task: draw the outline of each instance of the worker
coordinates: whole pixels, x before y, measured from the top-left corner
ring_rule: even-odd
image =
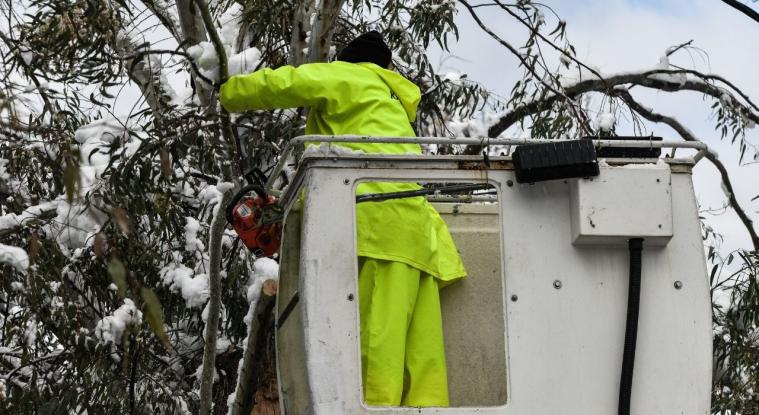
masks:
[[[367,404],[381,406],[446,407],[449,401],[439,294],[439,288],[465,276],[466,272],[446,225],[432,206],[422,196],[356,204],[361,359],[364,399]],[[331,63],[317,63],[260,70],[250,74],[232,76],[220,89],[221,104],[230,112],[306,106],[310,108],[305,134],[415,137],[412,125],[421,96],[418,86],[391,69],[392,54],[379,32],[371,31],[352,40]],[[399,154],[422,154],[419,144],[340,143],[343,147],[368,153]],[[421,189],[416,183],[369,182],[357,185],[357,194],[396,192]]]

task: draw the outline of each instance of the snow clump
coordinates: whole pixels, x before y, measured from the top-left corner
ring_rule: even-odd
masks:
[[[127,298],[121,306],[113,312],[113,314],[105,317],[97,323],[95,330],[95,336],[105,343],[111,343],[115,344],[120,342],[123,334],[128,325],[138,325],[142,323],[142,312],[137,309],[132,300]]]
[[[192,308],[201,306],[205,304],[209,297],[209,280],[206,274],[202,274],[194,275],[193,270],[181,264],[173,263],[161,269],[160,273],[163,283],[168,286],[173,292],[177,292],[181,294],[186,303],[186,308]]]
[[[202,251],[205,249],[203,243],[197,236],[198,232],[200,228],[200,222],[192,217],[186,217],[186,224],[184,228],[185,232],[185,247],[187,251],[193,251],[198,250]]]
[[[683,73],[663,73],[661,74],[654,74],[650,77],[664,82],[682,85],[687,81],[687,75]],[[666,53],[665,55],[661,57],[659,63],[655,66],[654,70],[676,70],[670,65],[669,57]]]
[[[20,272],[24,274],[29,267],[30,263],[28,255],[24,249],[8,245],[0,244],[0,262],[11,266]]]
[[[254,263],[254,271],[251,277],[252,281],[247,290],[246,297],[249,303],[254,304],[258,299],[264,283],[268,280],[279,281],[279,264],[274,260],[267,257],[257,259]]]
[[[616,119],[614,115],[610,113],[603,113],[598,116],[596,121],[599,129],[604,132],[610,132],[613,128],[616,122]]]

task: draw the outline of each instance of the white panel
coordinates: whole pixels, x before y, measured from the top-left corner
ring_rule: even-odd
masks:
[[[587,179],[570,180],[570,200],[572,232],[572,241],[576,244],[611,245],[626,245],[628,239],[634,237],[645,238],[649,244],[666,245],[672,236],[672,210],[670,170],[668,165],[645,164],[619,167],[602,167],[599,176]]]
[[[513,172],[503,170],[479,171],[424,169],[340,168],[339,160],[329,167],[311,167],[305,185],[308,195],[304,212],[301,258],[301,307],[307,353],[308,383],[311,404],[307,413],[317,415],[356,414],[361,415],[376,414],[605,415],[616,413],[627,298],[628,250],[621,246],[585,247],[572,245],[570,185],[562,181],[515,186]],[[486,408],[366,408],[361,402],[357,306],[347,295],[356,293],[356,274],[353,185],[360,177],[393,179],[416,178],[467,181],[490,179],[501,191],[504,293],[506,299],[507,405]],[[671,226],[672,241],[667,246],[651,246],[649,239],[644,243],[641,306],[632,401],[633,415],[709,414],[711,378],[711,326],[709,288],[691,179],[687,174],[672,175],[672,207],[677,214]],[[673,287],[676,280],[682,283],[681,290]]]

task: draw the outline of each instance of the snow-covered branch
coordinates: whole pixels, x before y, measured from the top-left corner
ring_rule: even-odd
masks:
[[[182,38],[179,43],[189,48],[207,40],[207,36],[206,27],[203,22],[203,18],[200,11],[193,0],[176,0],[176,5],[180,27],[182,34]],[[193,74],[196,92],[201,104],[206,106],[211,104],[212,87],[201,82]]]
[[[0,217],[0,237],[3,237],[9,234],[17,232],[19,228],[31,223],[37,224],[55,218],[57,215],[57,204],[52,202],[42,204],[30,207],[26,209],[20,214],[8,214]]]
[[[655,69],[637,72],[624,73],[598,78],[583,80],[563,88],[563,94],[554,94],[541,99],[526,102],[503,114],[488,130],[488,137],[496,137],[523,118],[548,110],[557,102],[567,98],[574,99],[583,94],[591,92],[613,93],[616,86],[640,86],[669,92],[684,91],[699,92],[719,100],[723,99],[726,95],[730,97],[733,103],[737,104],[737,110],[749,120],[755,123],[759,123],[759,112],[751,101],[743,104],[726,88],[717,86],[708,80],[718,80],[717,76],[704,74],[690,70],[675,70]],[[740,91],[736,88],[730,88],[734,91]],[[696,77],[690,77],[686,75],[696,75]],[[746,96],[741,91],[740,96]]]
[[[216,347],[221,304],[221,276],[222,238],[226,224],[224,208],[231,198],[231,187],[222,190],[222,195],[219,199],[209,232],[209,261],[210,265],[209,274],[209,292],[210,292],[204,339],[205,343],[204,347],[200,395],[200,407],[199,414],[206,415],[211,414],[212,402],[212,391],[215,367]]]

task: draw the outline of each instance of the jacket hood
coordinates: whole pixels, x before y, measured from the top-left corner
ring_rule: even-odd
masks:
[[[419,87],[401,75],[396,72],[382,68],[375,64],[371,63],[360,63],[359,65],[372,71],[378,75],[390,88],[401,103],[407,115],[410,122],[414,122],[416,118],[416,113],[421,97],[421,95]]]

